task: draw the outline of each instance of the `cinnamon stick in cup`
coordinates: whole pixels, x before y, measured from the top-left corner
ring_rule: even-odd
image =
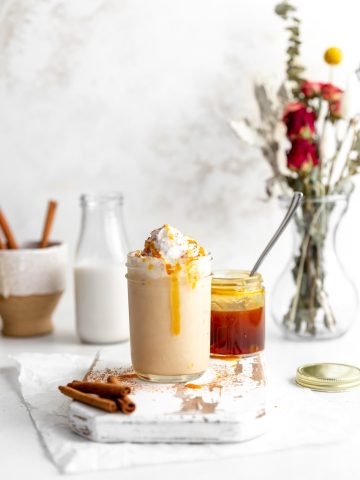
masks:
[[[49,240],[50,235],[54,219],[57,206],[57,202],[51,199],[48,203],[47,213],[46,214],[44,226],[42,236],[39,247],[41,248],[45,248],[48,246]]]
[[[117,411],[118,409],[117,403],[113,400],[105,398],[102,398],[85,393],[77,390],[68,386],[58,386],[60,392],[69,397],[80,402],[106,411],[112,413]]]
[[[3,232],[8,244],[9,249],[18,249],[18,245],[16,241],[12,231],[2,210],[0,208],[0,226]]]

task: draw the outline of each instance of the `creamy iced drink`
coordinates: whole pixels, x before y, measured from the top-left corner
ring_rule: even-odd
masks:
[[[206,370],[209,359],[211,292],[211,256],[193,239],[184,235],[176,229],[167,224],[151,233],[150,237],[146,240],[144,250],[132,252],[128,255],[127,272],[129,304],[131,351],[133,367],[137,374],[144,379],[157,382],[183,382],[196,378]]]

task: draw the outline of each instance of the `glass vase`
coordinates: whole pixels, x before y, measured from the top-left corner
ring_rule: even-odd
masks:
[[[336,240],[338,229],[348,207],[349,195],[335,195],[316,198],[304,198],[303,202],[293,219],[294,243],[294,249],[289,263],[279,278],[275,285],[272,296],[272,315],[286,337],[294,339],[329,339],[338,337],[345,333],[349,328],[356,315],[358,303],[358,296],[354,285],[342,265],[338,257]],[[291,199],[287,197],[280,197],[280,203],[283,208],[287,208]]]

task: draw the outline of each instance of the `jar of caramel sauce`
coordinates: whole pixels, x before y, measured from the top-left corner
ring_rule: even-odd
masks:
[[[265,331],[265,291],[262,281],[262,277],[258,272],[250,277],[248,271],[234,270],[224,270],[226,271],[215,272],[212,282],[211,309],[211,332],[210,351],[212,356],[235,356],[252,355],[264,349]]]

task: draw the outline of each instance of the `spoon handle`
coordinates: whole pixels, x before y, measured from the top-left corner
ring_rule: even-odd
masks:
[[[294,192],[294,194],[287,212],[283,220],[271,239],[260,256],[250,272],[250,276],[254,275],[265,258],[283,232],[286,227],[301,203],[303,195],[301,192]]]

